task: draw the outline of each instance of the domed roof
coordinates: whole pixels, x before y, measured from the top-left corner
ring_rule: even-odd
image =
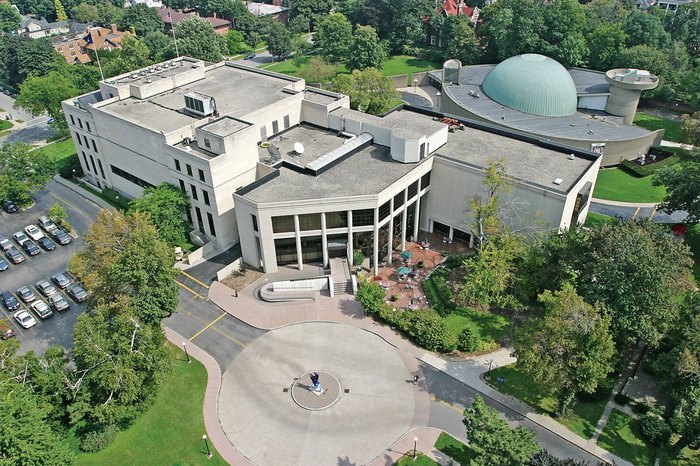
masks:
[[[569,116],[576,112],[577,104],[577,94],[574,82],[569,73],[563,66],[556,61],[546,56],[535,54],[526,54],[512,57],[495,66],[484,79],[482,86],[484,92],[493,100],[507,107],[523,112],[536,115],[551,117]]]

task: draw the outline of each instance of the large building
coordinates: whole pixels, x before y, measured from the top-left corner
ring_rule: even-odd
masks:
[[[513,188],[504,199],[519,207],[512,223],[538,223],[553,229],[565,228],[584,220],[601,159],[595,154],[488,125],[404,109],[379,117],[350,110],[349,97],[309,87],[300,79],[231,63],[212,64],[184,57],[100,82],[100,90],[62,103],[87,181],[99,188],[110,187],[129,197],[139,197],[144,187],[169,182],[189,195],[192,207],[187,216],[195,228],[221,251],[240,242],[245,262],[273,273],[282,265],[327,264],[332,257],[352,257],[353,251],[362,250],[376,269],[394,248],[402,249],[407,240],[420,240],[423,231],[440,231],[451,238],[471,238],[471,199],[484,195],[484,167],[496,159],[504,159]]]
[[[458,60],[448,60],[442,69],[429,74],[432,85],[441,91],[439,106],[440,111],[526,133],[538,138],[597,152],[604,155],[602,165],[618,165],[622,159],[635,159],[648,152],[650,147],[659,147],[664,130],[649,131],[632,124],[642,90],[657,88],[659,78],[646,71],[633,69],[614,69],[606,73],[578,68],[567,69],[551,58],[536,54],[527,54],[512,57],[496,65],[480,65],[462,66]]]

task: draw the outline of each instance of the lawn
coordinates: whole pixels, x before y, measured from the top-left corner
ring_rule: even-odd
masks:
[[[647,445],[641,436],[641,432],[637,421],[629,416],[615,409],[614,408],[597,444],[623,458],[633,462],[637,466],[653,466],[655,454],[654,447]]]
[[[559,422],[574,432],[586,439],[591,439],[598,421],[602,414],[607,403],[607,399],[595,402],[588,402],[578,401],[568,412],[567,417],[554,417],[558,407],[557,402],[554,398],[543,393],[541,389],[533,384],[531,378],[517,370],[514,364],[492,370],[489,383],[497,390],[505,394],[513,396],[521,400],[530,406],[543,412],[553,417]],[[504,382],[496,382],[499,376]]]
[[[471,459],[470,457],[469,448],[464,444],[450,435],[442,431],[435,444],[435,448],[452,458],[455,462],[462,465],[466,465],[470,464]]]
[[[393,466],[439,466],[439,464],[430,458],[421,453],[417,453],[417,456],[415,460],[413,458],[413,452],[408,452],[397,462]]]
[[[665,140],[678,142],[680,140],[681,134],[682,121],[661,117],[647,113],[641,112],[636,112],[634,119],[634,124],[652,131],[660,129],[666,129],[663,139]]]
[[[73,142],[71,138],[67,138],[62,140],[54,142],[43,147],[42,149],[56,164],[59,171],[65,163],[69,163],[68,158],[77,153]]]
[[[627,202],[650,203],[663,201],[666,191],[664,186],[652,186],[652,177],[638,178],[631,175],[618,168],[600,169],[593,195],[595,198]]]
[[[469,327],[477,331],[481,338],[479,351],[493,350],[493,342],[506,338],[510,335],[511,317],[486,311],[477,310],[472,308],[464,307],[456,309],[453,313],[446,316],[444,319],[449,331],[458,337],[464,328]]]
[[[7,120],[0,120],[0,131],[8,130],[8,129],[12,128],[13,124],[13,123]]]
[[[591,228],[601,226],[607,224],[617,223],[617,220],[615,218],[610,216],[593,212],[588,212],[584,226]]]
[[[207,374],[202,364],[193,359],[191,364],[187,364],[183,352],[170,345],[174,358],[172,374],[165,380],[152,406],[127,430],[119,433],[113,443],[101,452],[89,454],[79,454],[75,461],[75,465],[108,465],[127,464],[150,465],[210,465],[223,466],[227,464],[216,452],[211,459],[207,459],[205,446],[201,436],[205,433],[202,410]]]

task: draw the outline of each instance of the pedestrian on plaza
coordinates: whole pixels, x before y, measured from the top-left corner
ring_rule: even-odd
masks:
[[[413,384],[416,385],[418,383],[419,377],[420,376],[416,375],[413,378]]]

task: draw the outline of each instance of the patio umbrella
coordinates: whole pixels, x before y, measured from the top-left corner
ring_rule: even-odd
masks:
[[[397,269],[396,272],[399,275],[408,275],[411,271],[411,269],[407,267],[401,267]]]
[[[411,258],[412,257],[412,253],[409,251],[407,250],[400,253],[400,257],[404,260],[407,260]]]

